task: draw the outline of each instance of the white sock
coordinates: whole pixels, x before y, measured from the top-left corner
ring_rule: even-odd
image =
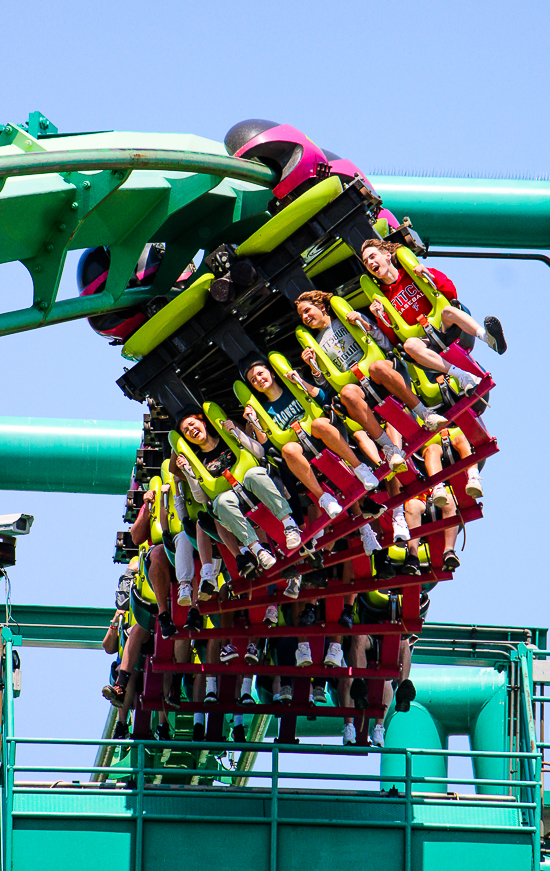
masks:
[[[451,364],[447,373],[449,376],[458,379],[464,374],[463,370],[461,370],[457,367]]]
[[[216,693],[216,676],[206,676],[206,691],[207,695],[210,692]]]
[[[477,330],[476,333],[476,337],[480,339],[482,341],[486,343],[488,343],[488,337],[485,328],[480,326]]]
[[[257,540],[249,546],[253,554],[257,556],[258,553],[262,548],[263,547],[259,541]]]
[[[213,580],[213,563],[204,563],[201,568],[201,579]]]
[[[424,421],[429,413],[429,412],[422,402],[419,402],[417,406],[412,409],[413,413],[419,417]]]
[[[244,715],[242,714],[235,714],[234,717],[234,726],[243,726],[244,724]]]
[[[251,694],[252,688],[252,677],[243,677],[242,683],[241,694]]]
[[[241,546],[239,549],[241,554],[244,555],[250,552],[250,548],[247,546]]]
[[[285,529],[296,526],[296,524],[292,517],[293,516],[289,516],[282,520],[283,525]]]
[[[204,724],[205,716],[203,713],[195,713],[193,719],[193,721],[194,725],[199,724]]]
[[[381,436],[375,439],[376,443],[382,447],[386,445],[386,446],[390,446],[394,449],[396,447],[387,434],[384,431]]]
[[[394,519],[398,519],[400,517],[404,517],[404,507],[402,506],[397,506],[399,507],[393,509],[392,514]]]

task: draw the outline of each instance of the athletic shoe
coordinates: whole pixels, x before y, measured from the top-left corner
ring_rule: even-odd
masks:
[[[313,665],[311,655],[310,646],[308,642],[303,642],[298,644],[298,647],[296,653],[296,665],[300,667],[308,666]]]
[[[218,699],[217,694],[215,691],[209,691],[205,696],[204,700],[204,704],[216,704],[218,703]]]
[[[155,731],[155,735],[156,739],[163,742],[166,741],[170,741],[171,737],[168,723],[159,723]]]
[[[250,665],[259,663],[259,652],[257,646],[252,642],[250,642],[247,647],[247,650],[244,657],[246,663]]]
[[[459,382],[458,383],[460,389],[467,393],[471,393],[479,384],[481,382],[481,378],[474,375],[468,372],[460,372],[459,376],[455,379]]]
[[[356,709],[363,710],[368,706],[367,697],[367,683],[365,679],[361,678],[355,678],[352,683],[350,690],[350,696],[354,703]]]
[[[244,706],[255,705],[256,703],[253,697],[249,693],[243,693],[240,697],[236,703]]]
[[[439,429],[448,426],[449,422],[446,418],[434,412],[429,412],[425,418],[423,422],[427,429],[431,432],[435,432]]]
[[[353,626],[353,605],[345,604],[339,619],[338,624],[347,629],[351,629]]]
[[[198,631],[202,630],[203,626],[203,619],[199,612],[197,608],[192,607],[189,608],[185,624],[184,625],[184,629],[191,631]]]
[[[324,659],[324,666],[342,667],[343,653],[342,648],[340,643],[330,643],[327,653]]]
[[[258,551],[256,555],[259,563],[262,568],[266,571],[268,571],[274,567],[277,561],[276,559],[266,548],[262,547]]]
[[[118,740],[123,740],[129,738],[129,731],[127,723],[121,721],[117,721],[114,731],[113,735],[113,739]]]
[[[501,322],[495,317],[489,316],[484,319],[484,325],[488,338],[487,344],[500,355],[504,354],[507,349],[507,344],[505,340]]]
[[[377,488],[380,483],[367,464],[362,463],[353,470],[354,473],[367,492]]]
[[[298,575],[294,577],[289,580],[283,594],[288,597],[294,599],[298,598],[300,590],[302,577]]]
[[[292,701],[292,689],[290,685],[280,686],[279,697],[279,702],[288,702]]]
[[[468,471],[468,481],[465,488],[465,491],[467,495],[475,499],[483,497],[483,493],[480,474],[474,471]]]
[[[180,675],[174,675],[173,681],[169,691],[164,700],[169,707],[178,708],[180,707],[181,699],[181,685],[182,683]]]
[[[379,580],[388,580],[394,578],[396,575],[396,570],[389,560],[386,549],[374,553],[373,557],[376,573],[376,578]]]
[[[366,495],[361,505],[361,511],[365,519],[376,519],[383,515],[387,509],[385,505],[381,503],[378,503]]]
[[[364,551],[367,556],[371,556],[374,551],[378,551],[382,549],[378,541],[377,537],[370,524],[366,524],[359,528]]]
[[[312,697],[314,704],[327,704],[327,697],[323,686],[313,686]]]
[[[383,748],[385,745],[385,729],[383,725],[375,725],[370,733],[370,739],[373,746],[377,746]]]
[[[103,687],[102,692],[103,697],[110,701],[113,706],[120,709],[123,706],[125,697],[125,689],[121,687],[116,683],[113,685],[108,685]]]
[[[236,743],[246,743],[246,737],[245,732],[244,725],[240,724],[233,727],[232,732],[232,740]]]
[[[398,686],[395,697],[395,711],[407,713],[410,709],[410,705],[416,696],[416,690],[413,683],[410,679],[406,679]]]
[[[445,551],[443,555],[443,567],[448,571],[453,571],[460,566],[460,561],[457,555],[454,550],[450,549]]]
[[[395,546],[405,546],[405,543],[410,540],[410,532],[405,517],[404,512],[401,512],[393,517],[392,526],[393,524],[393,541]]]
[[[236,562],[237,570],[240,576],[246,579],[253,578],[256,576],[257,565],[257,561],[252,552],[248,551],[243,554],[238,554],[236,557]]]
[[[198,593],[198,599],[201,601],[209,601],[217,590],[217,584],[211,579],[205,576],[201,581]]]
[[[343,510],[342,506],[337,501],[334,496],[327,492],[324,492],[318,501],[319,507],[326,512],[331,519],[335,519]]]
[[[316,619],[316,615],[314,606],[310,603],[306,603],[303,609],[298,618],[297,624],[302,627],[306,627],[315,625],[317,621]]]
[[[181,582],[178,587],[178,591],[177,604],[182,607],[190,606],[192,603],[192,587],[189,583],[185,582]]]
[[[356,732],[355,727],[353,723],[345,724],[343,734],[343,746],[349,746],[356,744]]]
[[[406,471],[406,467],[405,452],[392,444],[390,445],[383,445],[382,448],[383,453],[391,471],[396,472],[401,472]]]
[[[402,565],[400,573],[405,575],[416,576],[422,575],[421,574],[420,562],[418,556],[413,555],[409,553],[406,557],[405,561]]]
[[[176,627],[173,622],[168,611],[164,611],[166,612],[159,613],[157,618],[161,629],[161,634],[163,639],[167,639],[174,635],[177,631]]]
[[[299,529],[297,525],[293,525],[285,528],[284,530],[286,546],[288,550],[293,550],[299,547],[301,543],[301,534]]]
[[[195,723],[193,727],[193,733],[192,740],[199,742],[203,741],[205,736],[205,727],[203,723]]]
[[[447,503],[447,499],[448,495],[444,483],[439,483],[433,488],[432,492],[432,496],[435,506],[439,508],[443,508]]]
[[[278,607],[275,605],[269,605],[266,609],[265,615],[263,621],[266,624],[271,627],[278,625]]]
[[[220,653],[220,660],[223,664],[229,662],[234,659],[238,659],[239,655],[238,651],[230,642],[228,644],[222,647]]]

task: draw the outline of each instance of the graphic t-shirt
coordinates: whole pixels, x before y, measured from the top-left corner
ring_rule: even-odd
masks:
[[[266,408],[267,413],[272,417],[277,425],[283,430],[289,428],[293,423],[302,419],[305,415],[305,411],[302,405],[294,396],[288,387],[283,386],[281,396],[276,400],[270,401]],[[318,404],[322,405],[325,400],[325,392],[319,388],[319,392],[314,399]]]
[[[380,285],[380,290],[405,321],[408,325],[416,325],[418,315],[426,315],[430,313],[432,307],[430,302],[424,293],[413,281],[405,270],[400,269],[397,280],[391,285]],[[457,295],[456,289],[453,283],[445,274],[434,269],[430,269],[433,280],[438,290],[449,300],[456,299]],[[384,320],[378,319],[378,324],[384,333],[395,346],[399,340],[393,330]]]
[[[320,346],[339,371],[344,372],[361,360],[364,355],[364,353],[347,328],[337,319],[333,319],[331,323],[320,332],[317,337],[317,341]]]
[[[210,451],[203,452],[199,455],[202,462],[209,473],[214,477],[220,477],[224,471],[231,468],[237,462],[237,457],[220,437],[216,446]]]

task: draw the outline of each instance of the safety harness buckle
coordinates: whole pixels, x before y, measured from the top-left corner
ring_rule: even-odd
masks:
[[[358,364],[354,364],[350,369],[357,379],[366,396],[372,397],[375,401],[377,405],[381,404],[383,400],[374,389],[371,381],[359,368]]]

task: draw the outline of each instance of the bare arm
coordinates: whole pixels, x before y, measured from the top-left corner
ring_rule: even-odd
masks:
[[[118,637],[120,616],[124,616],[125,612],[121,610],[117,610],[110,623],[109,628],[102,642],[102,646],[106,653],[110,655],[116,653],[118,650]]]
[[[144,543],[150,538],[150,510],[149,505],[154,504],[155,496],[154,491],[150,490],[144,494],[144,503],[140,511],[136,520],[131,528],[130,532],[132,540],[135,545],[139,545]]]

